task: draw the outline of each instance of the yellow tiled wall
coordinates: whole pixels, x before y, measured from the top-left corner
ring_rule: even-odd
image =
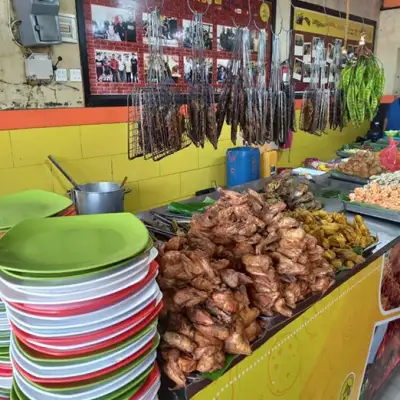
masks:
[[[233,145],[229,139],[229,127],[225,128],[216,151],[208,143],[203,150],[192,146],[158,162],[146,161],[141,158],[129,161],[126,152],[127,141],[126,124],[120,124],[73,126],[69,127],[0,131],[0,195],[31,188],[38,188],[64,194],[70,187],[69,182],[46,160],[49,154],[53,155],[79,183],[98,181],[122,181],[124,177],[129,176],[127,185],[133,192],[126,197],[126,211],[137,211],[164,204],[170,201],[191,197],[198,190],[210,187],[214,184],[224,186],[226,182],[225,151]],[[351,143],[357,136],[365,133],[368,124],[359,130],[348,128],[342,132],[331,132],[319,138],[302,132],[296,133],[292,149],[281,153],[279,166],[298,166],[307,157],[317,157],[327,159],[334,157],[336,149],[347,143]]]
[[[79,183],[98,181],[121,181],[128,175],[128,182],[125,186],[132,189],[132,193],[126,196],[126,211],[137,211],[164,204],[170,201],[191,197],[198,190],[216,185],[226,185],[225,150],[233,146],[229,139],[229,131],[224,132],[216,151],[208,143],[203,150],[192,146],[158,162],[140,158],[130,161],[127,157],[127,128],[125,123],[120,124],[73,126],[69,127],[0,131],[0,195],[31,188],[38,188],[64,194],[71,186],[61,174],[46,160],[49,154],[53,155]]]

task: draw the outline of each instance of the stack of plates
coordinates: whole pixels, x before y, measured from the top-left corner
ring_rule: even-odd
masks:
[[[5,305],[0,299],[0,400],[7,399],[9,398],[12,384],[12,365],[10,359],[9,353],[10,337],[10,326],[7,317],[6,312]]]
[[[114,400],[131,399],[154,400],[159,387],[159,372],[155,362],[159,338],[157,332],[157,318],[162,306],[161,293],[155,280],[158,266],[154,260],[157,255],[144,225],[131,213],[78,216],[70,218],[57,218],[25,220],[10,230],[0,241],[0,294],[5,304],[12,331],[10,342],[10,353],[14,375],[11,399],[54,400],[58,399],[81,400],[101,399]]]
[[[71,216],[76,214],[75,209],[70,199],[53,193],[39,190],[29,190],[13,194],[0,197],[0,238],[10,229],[17,224],[22,221],[29,218],[36,218],[56,216]],[[0,400],[9,398],[12,379],[12,366],[9,356],[10,326],[7,319],[4,303],[0,299]]]
[[[68,216],[76,214],[74,206],[69,198],[51,192],[36,190],[28,190],[0,197],[0,237],[11,228],[17,224],[27,219],[34,218],[44,218],[54,216]]]

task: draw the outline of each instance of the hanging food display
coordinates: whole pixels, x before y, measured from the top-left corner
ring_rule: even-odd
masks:
[[[209,67],[206,62],[202,14],[194,12],[190,27],[192,48],[192,78],[188,88],[188,134],[191,140],[194,145],[204,147],[205,139],[208,139],[215,149],[217,148],[218,138],[216,123],[215,109],[214,88],[208,81],[209,71]]]
[[[224,122],[231,126],[231,140],[235,145],[236,143],[239,126],[243,134],[243,137],[251,141],[254,121],[251,117],[252,111],[251,105],[252,99],[248,97],[252,80],[252,72],[250,62],[250,38],[248,28],[237,28],[234,49],[228,67],[227,77],[225,85],[220,95],[220,99],[217,108],[217,132],[220,136]]]
[[[290,66],[284,82],[282,78],[282,67],[280,39],[278,35],[273,34],[272,45],[273,51],[269,86],[267,89],[267,72],[265,62],[266,58],[267,36],[265,30],[260,30],[258,45],[258,59],[255,77],[250,55],[250,38],[248,28],[238,28],[235,43],[233,54],[228,67],[228,75],[226,83],[221,93],[217,109],[217,129],[219,136],[225,121],[231,128],[231,141],[236,143],[239,130],[246,144],[262,145],[271,141],[283,146],[287,141],[289,130],[296,131],[295,108],[295,90],[291,81],[292,71]]]
[[[332,62],[330,68],[330,74],[333,78],[334,81],[331,85],[330,97],[329,110],[329,125],[330,129],[336,130],[338,127],[341,132],[348,122],[348,118],[345,112],[345,97],[344,90],[340,87],[341,65],[341,41],[336,39],[333,48],[333,55]]]
[[[164,372],[180,387],[185,385],[187,375],[193,371],[208,372],[216,371],[224,366],[226,354],[251,354],[250,344],[262,332],[258,316],[273,316],[278,313],[290,318],[297,303],[313,293],[325,292],[334,282],[334,270],[323,256],[324,250],[313,235],[307,234],[296,219],[284,215],[285,203],[268,204],[265,200],[265,196],[251,190],[244,194],[220,189],[221,197],[205,213],[192,218],[190,230],[187,235],[173,238],[160,249],[160,273],[158,281],[163,291],[165,305],[164,312],[163,357],[165,361]]]
[[[161,41],[159,33],[162,28],[159,10],[155,9],[150,15],[147,28],[149,47],[149,66],[147,74],[148,87],[138,88],[128,97],[128,103],[130,116],[128,126],[128,155],[130,160],[142,156],[146,159],[152,159],[157,161],[186,147],[190,144],[187,134],[186,120],[177,101],[177,93],[170,84],[171,73],[167,64],[164,60]]]
[[[327,82],[325,64],[326,66],[326,57],[324,45],[324,41],[317,39],[315,47],[315,59],[311,66],[310,86],[303,92],[302,105],[300,119],[300,128],[304,131],[316,135],[320,135],[325,132],[328,124],[328,118],[330,99],[330,90],[326,88],[324,82]]]
[[[352,121],[353,126],[358,128],[364,120],[372,121],[377,112],[383,92],[385,83],[384,71],[381,63],[365,45],[365,38],[361,37],[360,45],[356,48],[354,57],[346,63],[342,71],[340,85],[344,93],[346,118]]]

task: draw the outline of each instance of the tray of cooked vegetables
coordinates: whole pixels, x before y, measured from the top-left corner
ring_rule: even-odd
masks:
[[[378,176],[373,176],[368,184],[360,188],[356,188],[353,193],[350,194],[348,198],[343,198],[344,208],[348,211],[395,222],[400,223],[400,171],[382,174]]]
[[[353,156],[358,153],[361,152],[367,151],[374,152],[378,152],[382,150],[388,146],[388,142],[386,143],[374,143],[370,141],[367,141],[363,143],[365,144],[357,143],[352,144],[348,145],[345,145],[339,149],[336,153],[338,157],[343,158],[347,158]]]

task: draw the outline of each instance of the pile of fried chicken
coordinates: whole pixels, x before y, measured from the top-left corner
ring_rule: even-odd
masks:
[[[158,280],[164,296],[164,321],[165,331],[163,335],[162,354],[165,361],[164,371],[180,387],[185,385],[187,375],[195,371],[212,372],[224,367],[226,353],[247,355],[252,352],[250,344],[260,335],[262,330],[258,317],[279,314],[290,317],[297,303],[313,293],[324,292],[334,283],[334,270],[323,257],[324,249],[317,244],[317,239],[305,232],[295,218],[283,216],[286,205],[282,202],[271,204],[266,202],[265,195],[250,190],[245,194],[220,189],[221,198],[202,215],[196,215],[192,218],[190,230],[187,235],[173,238],[161,248],[159,257],[160,273]]]

